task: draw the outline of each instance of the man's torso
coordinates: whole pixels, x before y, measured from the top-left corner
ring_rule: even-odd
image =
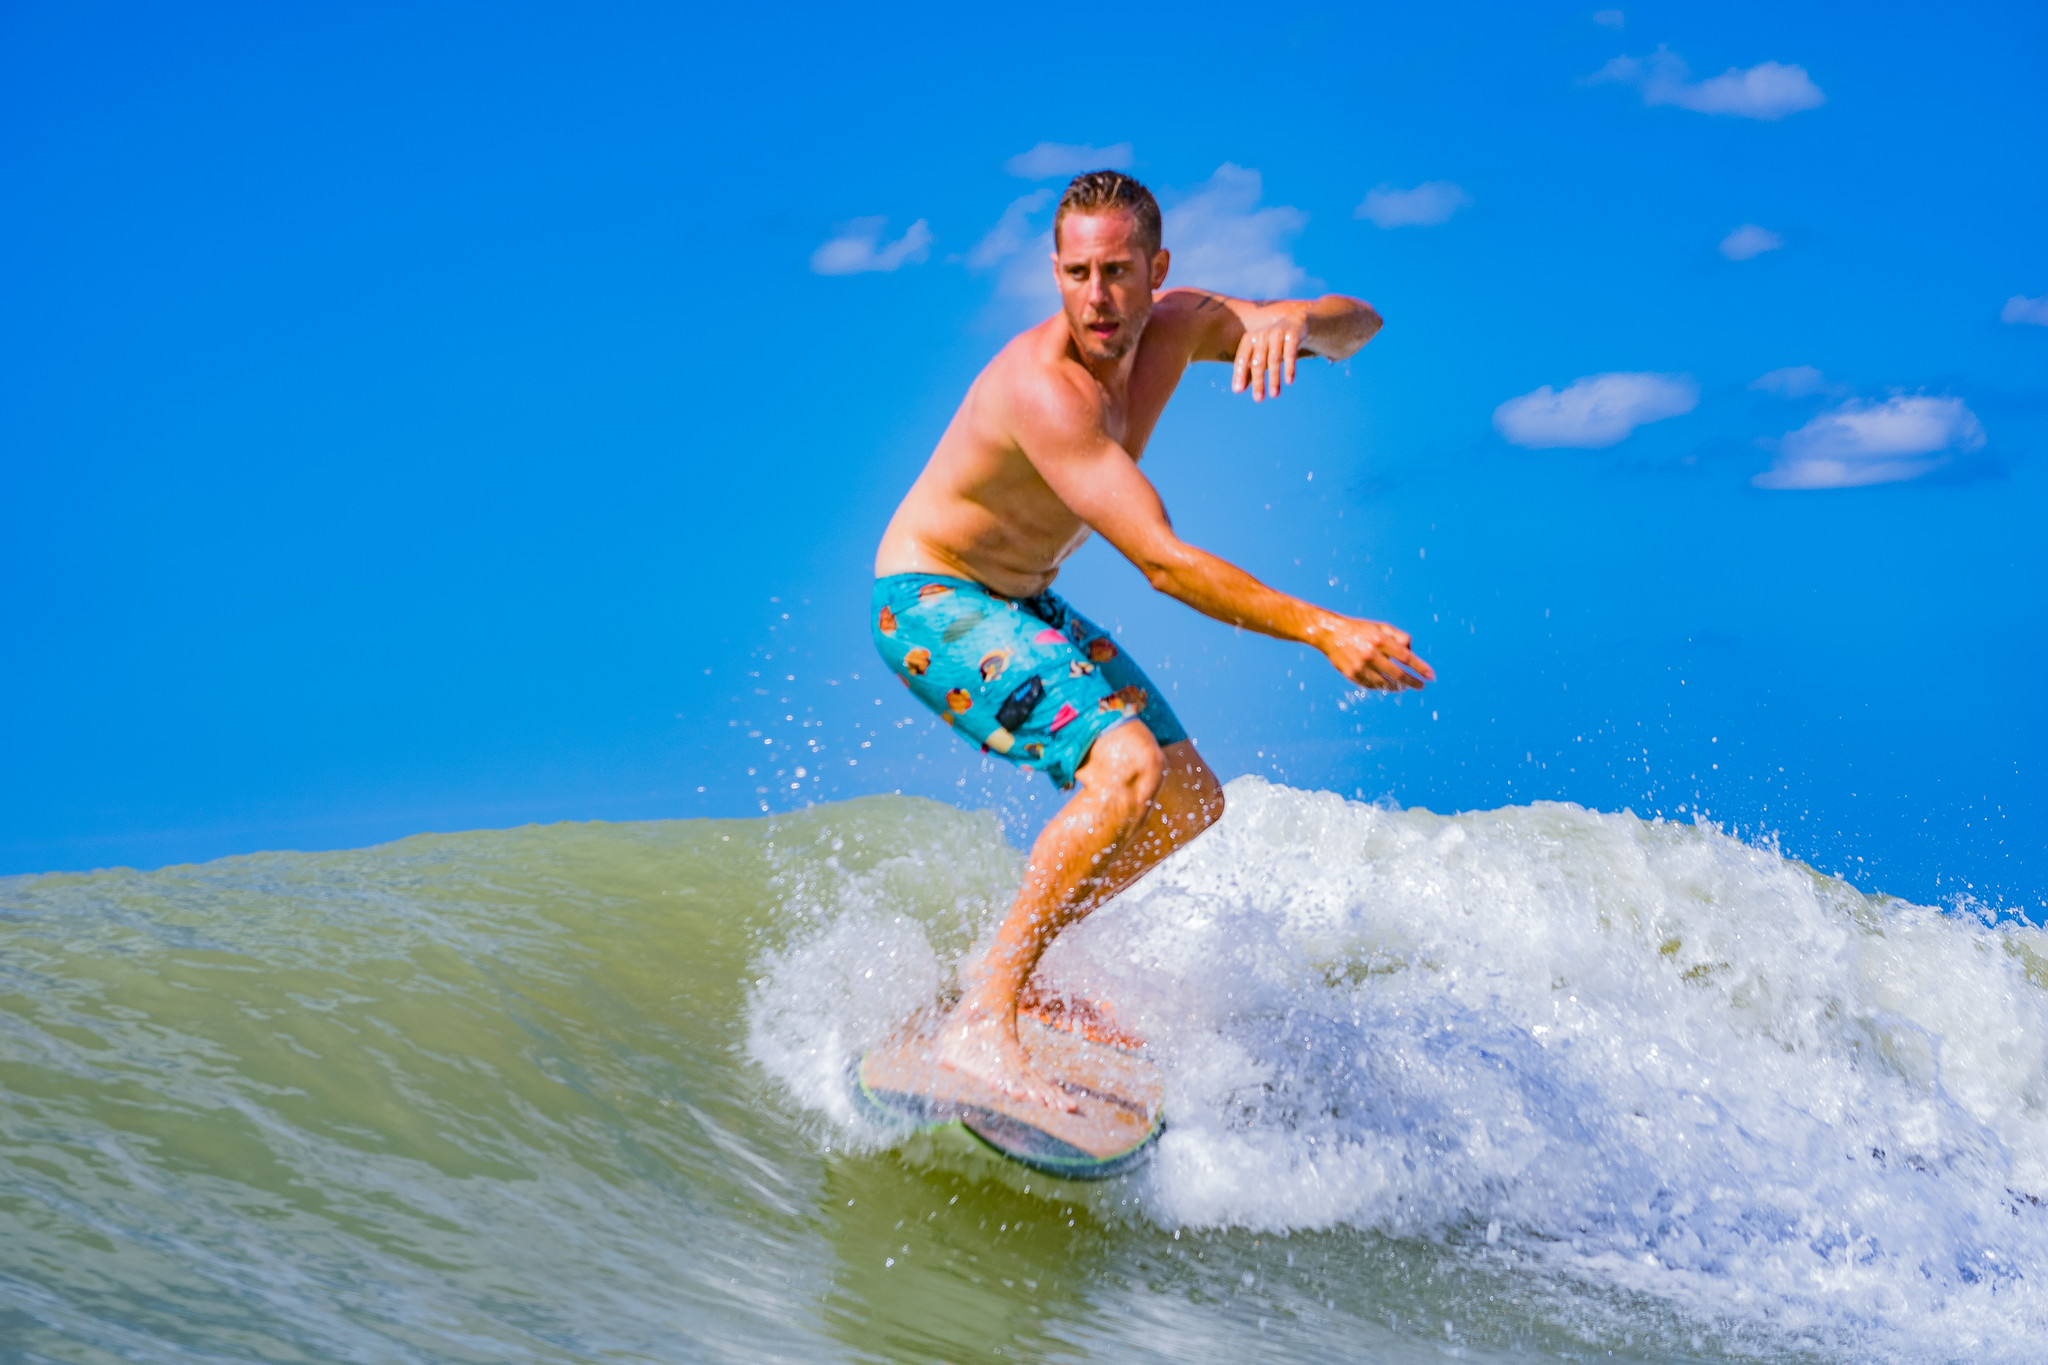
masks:
[[[1066,319],[1060,314],[1016,337],[978,376],[931,457],[886,530],[876,561],[877,576],[927,571],[972,579],[1008,596],[1030,596],[1049,587],[1063,561],[1085,541],[1089,530],[1045,482],[1018,443],[1014,400],[1019,386],[1055,377],[1074,383],[1074,371],[1098,394],[1101,426],[1134,460],[1139,458],[1189,362],[1198,296],[1161,295],[1141,338],[1123,394],[1105,390],[1071,355]]]

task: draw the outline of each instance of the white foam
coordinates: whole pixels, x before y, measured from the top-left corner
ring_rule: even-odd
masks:
[[[2048,1193],[2048,936],[2023,924],[1996,924],[1875,897],[1713,830],[1549,804],[1447,816],[1371,806],[1240,778],[1219,826],[1111,908],[1068,932],[1047,956],[1046,972],[1070,988],[1106,995],[1151,1040],[1169,1075],[1169,1129],[1146,1176],[1146,1208],[1160,1223],[1290,1230],[1344,1226],[1433,1239],[1553,1284],[1648,1292],[1694,1321],[1855,1354],[2028,1359],[2048,1333]],[[821,1039],[833,1017],[875,1022],[929,1001],[948,968],[909,916],[880,933],[873,908],[856,908],[769,965],[763,998],[805,998]],[[778,1062],[770,1011],[756,1009],[754,1053],[807,1103],[845,1118],[825,1097],[826,1069]],[[881,994],[846,975],[914,957]]]

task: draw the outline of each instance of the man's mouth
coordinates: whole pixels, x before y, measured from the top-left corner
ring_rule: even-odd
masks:
[[[1113,336],[1120,328],[1121,323],[1117,321],[1098,321],[1086,323],[1086,328],[1101,339],[1106,340]]]

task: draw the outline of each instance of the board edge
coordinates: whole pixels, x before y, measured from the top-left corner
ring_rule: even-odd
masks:
[[[847,1077],[857,1108],[884,1126],[907,1132],[930,1131],[954,1124],[999,1157],[1045,1174],[1081,1181],[1108,1179],[1123,1174],[1146,1159],[1168,1125],[1163,1114],[1155,1114],[1149,1131],[1133,1145],[1108,1157],[1095,1157],[1051,1135],[1041,1134],[1076,1154],[1074,1158],[1038,1157],[1004,1147],[977,1129],[971,1119],[979,1117],[993,1126],[1017,1121],[975,1105],[949,1105],[950,1112],[919,1120],[884,1102],[879,1095],[901,1092],[876,1092],[868,1086],[861,1072],[871,1050],[863,1050],[847,1068]]]

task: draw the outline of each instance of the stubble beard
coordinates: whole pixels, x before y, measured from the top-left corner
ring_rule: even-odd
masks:
[[[1134,343],[1131,339],[1124,339],[1099,349],[1095,354],[1096,359],[1111,362],[1119,361],[1130,352]]]
[[[1078,349],[1088,358],[1097,362],[1112,363],[1120,361],[1135,348],[1142,335],[1144,319],[1133,326],[1130,319],[1120,319],[1120,329],[1111,342],[1105,345],[1089,332],[1085,321],[1077,326],[1070,316],[1070,333],[1074,338]]]

